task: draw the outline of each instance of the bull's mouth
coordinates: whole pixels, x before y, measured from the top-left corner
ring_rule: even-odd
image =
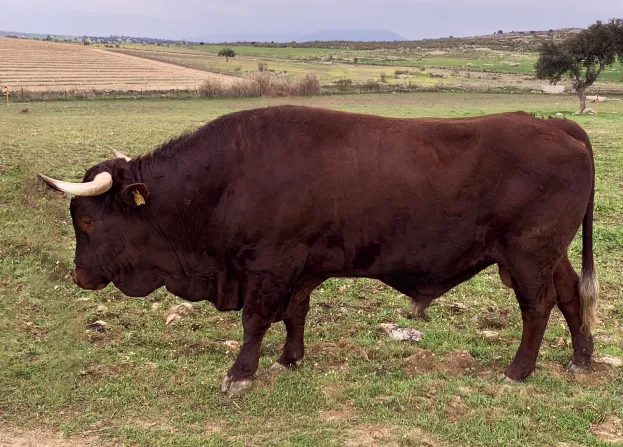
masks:
[[[100,278],[96,281],[91,281],[83,268],[77,267],[72,271],[71,275],[75,284],[81,288],[87,290],[92,290],[96,291],[104,289],[111,281],[104,278]]]

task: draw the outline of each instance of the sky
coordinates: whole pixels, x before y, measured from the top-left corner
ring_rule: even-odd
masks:
[[[507,31],[546,30],[552,28],[585,27],[596,21],[623,16],[622,0],[594,0],[580,3],[576,0],[478,0],[474,1],[464,0],[274,0],[174,0],[0,0],[0,30],[36,33],[107,36],[117,35],[210,41],[209,37],[237,37],[253,40],[292,40],[309,33],[330,28],[355,29],[386,29],[411,39],[490,34],[500,29]]]

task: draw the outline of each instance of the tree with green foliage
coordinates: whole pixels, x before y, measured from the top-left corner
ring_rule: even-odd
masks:
[[[223,48],[218,52],[218,56],[226,57],[226,63],[230,57],[234,58],[236,54],[234,50],[230,48]]]
[[[539,52],[539,58],[535,66],[537,79],[546,79],[552,84],[556,84],[566,75],[571,79],[573,87],[580,100],[579,112],[582,113],[586,107],[586,91],[597,79],[604,68],[612,66],[617,59],[623,64],[623,19],[613,19],[606,23],[599,21],[587,28],[559,43],[552,40],[543,43]]]

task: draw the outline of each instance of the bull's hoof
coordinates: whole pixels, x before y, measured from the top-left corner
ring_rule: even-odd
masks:
[[[230,376],[226,375],[223,380],[221,384],[221,392],[226,393],[231,396],[235,396],[241,394],[252,387],[253,381],[249,380],[234,381]]]
[[[588,373],[590,369],[586,366],[581,365],[577,364],[572,361],[570,361],[565,370],[569,373],[575,374],[579,374]]]
[[[502,375],[498,376],[498,381],[502,383],[515,383],[519,381],[520,380],[516,380],[512,379],[505,374],[500,374]]]
[[[274,371],[282,371],[293,370],[299,367],[299,366],[302,362],[302,360],[298,360],[287,365],[282,364],[281,362],[277,361],[271,365],[270,369]]]
[[[271,365],[270,370],[278,372],[285,371],[289,369],[289,368],[282,364],[278,362],[275,362]]]

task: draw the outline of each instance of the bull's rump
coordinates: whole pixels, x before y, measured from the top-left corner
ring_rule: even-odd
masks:
[[[554,126],[524,113],[510,113],[463,119],[397,119],[296,107],[279,107],[257,112],[249,122],[250,142],[231,188],[233,195],[226,214],[236,220],[237,234],[247,246],[274,252],[308,248],[306,267],[320,272],[372,276],[407,269],[429,275],[446,275],[449,267],[460,270],[485,259],[495,261],[500,243],[509,243],[529,233],[533,246],[525,249],[539,249],[541,244],[568,244],[580,225],[590,196],[592,173],[590,157],[581,143]]]

